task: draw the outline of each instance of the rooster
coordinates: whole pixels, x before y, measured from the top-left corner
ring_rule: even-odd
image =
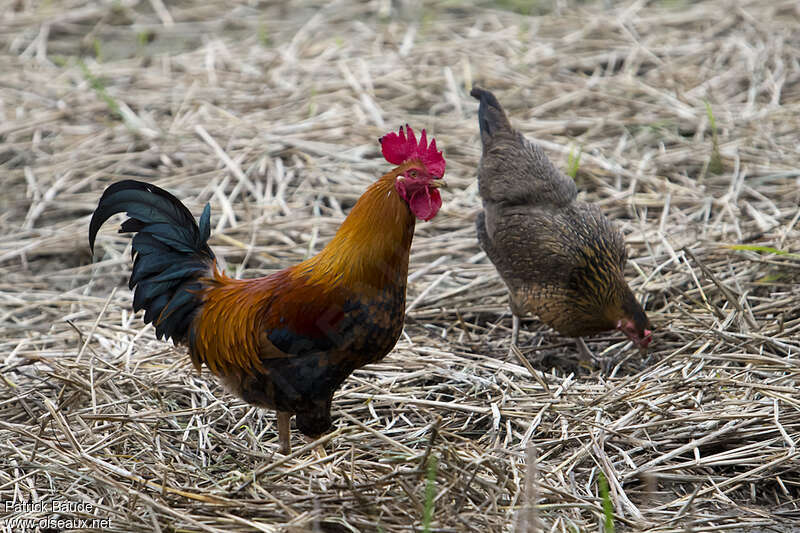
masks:
[[[556,169],[539,146],[530,142],[512,127],[502,107],[491,92],[475,86],[470,94],[480,102],[478,116],[483,152],[478,171],[479,192],[483,202],[476,224],[479,243],[508,287],[513,318],[512,347],[518,344],[520,317],[530,312],[564,336],[577,337],[579,349],[586,354],[588,350],[580,337],[617,329],[644,351],[652,339],[648,318],[627,284],[624,274],[627,257],[623,236],[596,207],[576,200],[577,190],[575,183]]]
[[[132,239],[133,266],[128,286],[134,291],[133,310],[144,310],[144,322],[154,324],[156,336],[186,345],[195,368],[199,371],[204,363],[231,391],[250,404],[277,410],[280,452],[290,453],[290,417],[295,414],[297,429],[313,439],[330,430],[332,394],[353,371],[386,356],[395,345],[403,328],[409,253],[417,218],[428,221],[434,218],[443,203],[439,192],[446,163],[433,138],[428,145],[425,129],[418,140],[409,125],[378,139],[385,159],[395,167],[367,188],[326,247],[310,259],[262,278],[233,279],[220,272],[208,242],[210,234],[210,205],[206,205],[198,224],[188,209],[172,194],[151,184],[130,180],[113,183],[104,192],[89,224],[89,243],[92,251],[99,228],[114,214],[125,212],[130,218],[122,223],[120,233],[135,233]]]

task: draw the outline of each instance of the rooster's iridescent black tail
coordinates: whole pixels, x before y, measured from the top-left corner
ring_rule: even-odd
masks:
[[[206,205],[198,225],[190,212],[175,196],[160,188],[148,183],[132,180],[126,180],[112,184],[104,192],[90,222],[89,243],[93,251],[96,235],[103,223],[116,213],[126,213],[130,218],[121,224],[120,233],[136,233],[132,240],[133,267],[128,286],[134,290],[133,311],[145,309],[144,321],[155,325],[157,337],[171,338],[176,342],[185,342],[193,318],[202,303],[199,292],[202,287],[200,279],[211,275],[215,257],[207,243],[210,233],[210,206]]]

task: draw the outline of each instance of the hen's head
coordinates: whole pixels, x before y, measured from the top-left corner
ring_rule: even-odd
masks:
[[[636,345],[642,350],[645,350],[652,340],[652,333],[649,321],[644,311],[641,306],[635,299],[632,293],[628,290],[620,305],[618,317],[616,319],[615,328],[623,333]]]
[[[395,186],[398,193],[404,199],[415,216],[426,221],[430,220],[436,215],[442,204],[441,196],[438,189],[443,183],[441,179],[445,170],[445,161],[441,152],[437,150],[435,138],[428,144],[424,128],[418,141],[411,127],[406,125],[405,130],[401,127],[398,133],[390,132],[379,139],[384,157],[389,162],[402,168],[396,178]]]
[[[629,339],[642,350],[646,349],[648,344],[653,340],[653,333],[650,329],[650,322],[638,302],[634,302],[636,306],[629,306],[632,308],[627,310],[626,316],[617,321],[617,329],[629,337]]]
[[[563,312],[554,317],[555,326],[563,335],[574,336],[592,335],[611,330],[617,330],[624,334],[641,350],[645,350],[652,341],[652,329],[646,313],[632,292],[625,278],[623,269],[626,260],[620,234],[618,234],[620,247],[608,246],[598,246],[591,248],[584,258],[589,262],[577,268],[565,267],[571,271],[569,283],[571,287],[570,297],[565,300],[571,303]],[[605,244],[614,241],[615,234],[606,234]]]

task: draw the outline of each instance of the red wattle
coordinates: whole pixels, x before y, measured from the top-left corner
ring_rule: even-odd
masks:
[[[425,221],[429,221],[436,215],[442,204],[441,196],[436,188],[425,187],[413,193],[408,203],[413,214],[417,217]]]

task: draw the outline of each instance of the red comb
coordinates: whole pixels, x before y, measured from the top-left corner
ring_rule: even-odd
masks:
[[[439,177],[443,176],[445,169],[445,161],[441,152],[437,151],[435,139],[431,139],[430,145],[427,144],[426,132],[423,128],[418,142],[411,127],[407,123],[404,131],[402,126],[397,133],[392,132],[382,136],[379,140],[385,159],[392,164],[399,165],[411,159],[419,159],[425,166],[430,174]]]

